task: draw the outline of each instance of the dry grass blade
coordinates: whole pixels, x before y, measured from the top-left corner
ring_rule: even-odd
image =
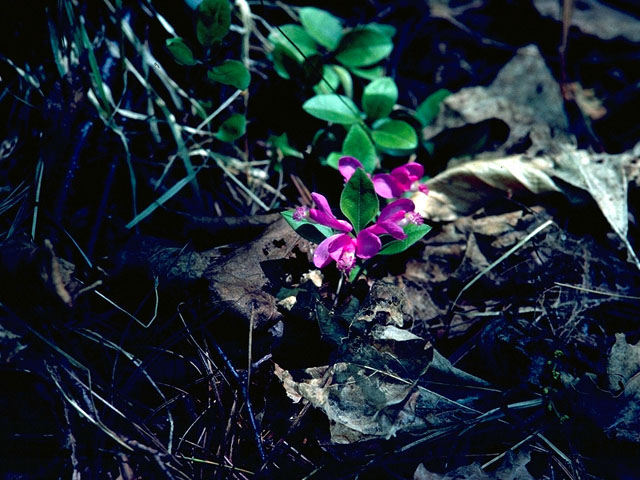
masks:
[[[529,240],[537,235],[554,222],[550,219],[540,225],[511,248],[479,273],[469,282],[462,288],[449,308],[450,313],[454,309],[463,293],[467,290],[481,278],[502,262],[507,258],[525,245]]]

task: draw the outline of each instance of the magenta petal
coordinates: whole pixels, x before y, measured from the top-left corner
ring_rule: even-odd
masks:
[[[368,228],[359,232],[356,241],[356,255],[361,258],[371,258],[379,252],[381,248],[381,242],[377,235],[376,235]]]
[[[329,215],[333,216],[332,212],[326,197],[319,193],[313,192],[311,195],[312,199],[321,211]]]
[[[390,198],[394,198],[399,196],[404,192],[400,189],[399,189],[394,178],[389,174],[378,174],[373,176],[372,180],[374,185],[375,192],[381,197],[389,199]]]
[[[415,162],[411,162],[404,165],[404,166],[406,170],[409,174],[410,175],[414,177],[414,181],[417,180],[421,179],[424,174],[424,167],[420,164]]]
[[[354,239],[350,236],[346,234],[339,234],[333,242],[329,246],[328,250],[330,257],[337,261],[342,255],[344,251],[353,250],[355,249],[354,244]]]
[[[308,214],[310,219],[320,224],[331,228],[337,230],[344,232],[349,232],[353,229],[349,222],[342,220],[338,220],[335,216],[327,214],[322,211],[315,209],[310,209]]]
[[[391,174],[396,184],[403,192],[409,190],[414,180],[410,174],[406,166],[396,167],[391,173]]]
[[[330,252],[333,248],[333,244],[342,237],[347,237],[347,239],[352,238],[342,233],[338,233],[326,238],[320,243],[313,254],[313,263],[316,267],[321,268],[325,267],[334,259]]]
[[[329,248],[336,239],[345,234],[337,234],[327,238],[320,243],[314,252],[313,259],[314,265],[318,268],[322,268],[329,264],[332,259],[329,253]]]
[[[319,208],[318,209],[310,208],[308,214],[310,219],[322,225],[345,232],[348,232],[352,230],[352,226],[346,221],[337,219],[333,214],[326,198],[322,195],[314,192],[311,195],[314,201]]]
[[[407,198],[402,198],[392,202],[383,208],[381,212],[379,217],[378,222],[384,222],[388,220],[394,221],[398,221],[402,219],[407,212],[411,212],[415,209],[415,205],[413,201]]]
[[[388,234],[399,240],[406,238],[407,236],[402,228],[397,223],[391,222],[383,222],[378,225],[382,229]]]
[[[339,171],[345,179],[345,181],[348,181],[356,170],[360,168],[364,169],[363,165],[356,158],[348,156],[344,156],[339,159],[338,164],[338,169]]]

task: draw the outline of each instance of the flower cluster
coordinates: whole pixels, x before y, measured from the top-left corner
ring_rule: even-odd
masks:
[[[351,234],[353,227],[349,222],[337,219],[331,210],[327,200],[322,194],[312,193],[312,197],[318,208],[297,207],[293,217],[297,221],[308,219],[341,232],[328,237],[320,243],[314,253],[314,265],[319,268],[327,266],[331,261],[335,261],[338,269],[347,273],[354,267],[357,258],[366,259],[371,258],[379,252],[382,246],[379,236],[387,233],[399,241],[407,237],[402,227],[409,223],[422,224],[422,218],[414,211],[415,206],[412,200],[405,198],[396,200],[383,208],[377,221],[372,225],[362,230],[355,236]]]
[[[406,192],[412,192],[419,191],[426,194],[428,193],[428,187],[418,181],[424,176],[424,167],[416,162],[411,162],[394,169],[389,173],[377,174],[371,177],[376,192],[380,197],[388,199],[401,197]],[[338,167],[339,171],[345,179],[345,182],[349,180],[357,168],[363,168],[363,164],[353,157],[346,156],[339,159]]]
[[[338,219],[334,214],[326,198],[318,193],[311,193],[316,208],[298,207],[292,215],[293,220],[299,222],[303,221],[330,228],[333,233],[320,242],[314,253],[313,262],[316,267],[322,268],[335,261],[338,269],[349,274],[358,259],[368,259],[379,253],[382,248],[381,236],[388,235],[397,240],[403,240],[407,238],[404,228],[407,224],[422,225],[423,219],[415,210],[414,202],[407,198],[399,198],[406,192],[419,190],[426,193],[426,186],[418,183],[423,173],[423,167],[416,163],[409,163],[393,170],[388,174],[366,175],[361,163],[353,157],[342,157],[339,161],[339,170],[347,183],[358,169],[362,169],[362,177],[369,186],[372,195],[394,200],[373,216],[378,218],[371,224],[368,216],[359,232],[349,221]],[[376,210],[379,203],[375,200]]]

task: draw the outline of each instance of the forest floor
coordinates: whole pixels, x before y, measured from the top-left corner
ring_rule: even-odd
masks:
[[[220,16],[205,17],[195,1],[41,2],[30,0],[3,12],[0,47],[0,239],[0,478],[5,479],[99,478],[110,479],[298,478],[319,479],[640,479],[640,100],[640,7],[630,0],[553,1],[540,0],[309,2],[299,3],[231,1],[231,24],[216,34]],[[318,246],[298,234],[280,214],[311,203],[311,192],[320,192],[336,205],[345,184],[331,161],[356,147],[384,172],[412,161],[422,166],[428,194],[412,193],[415,210],[432,229],[394,256],[374,256],[349,279],[333,263],[317,269],[312,258]],[[395,89],[388,111],[374,122],[370,105],[352,128],[347,119],[378,75]],[[346,37],[363,32],[390,49],[377,57],[371,39],[356,45],[371,62],[347,56]],[[306,103],[312,96],[338,97],[343,98],[326,119]],[[380,134],[385,125],[409,127],[390,144]],[[327,32],[334,25],[343,38],[337,47]],[[299,8],[312,5],[332,13],[332,17]],[[357,147],[345,139],[349,135],[364,132]]]

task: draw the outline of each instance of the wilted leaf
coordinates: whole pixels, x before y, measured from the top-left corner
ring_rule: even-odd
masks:
[[[341,319],[331,317],[332,312],[324,308],[319,320],[333,343],[340,345],[338,362],[330,366],[291,371],[276,368],[275,373],[282,382],[288,396],[295,401],[306,399],[328,417],[332,443],[345,444],[374,439],[386,439],[399,433],[419,434],[433,428],[444,428],[475,414],[472,410],[464,407],[457,401],[434,391],[435,384],[429,384],[428,388],[416,388],[416,382],[434,380],[450,385],[460,385],[459,394],[464,397],[464,405],[473,405],[478,391],[469,386],[486,387],[487,383],[452,366],[450,362],[433,350],[425,340],[403,327],[404,323],[402,309],[406,302],[403,289],[381,282],[375,282],[368,298],[358,312],[344,312],[344,317],[349,319],[348,329],[343,325],[331,325]],[[448,387],[448,395],[457,390]]]
[[[621,408],[616,411],[610,425],[606,425],[606,430],[616,437],[623,438],[629,441],[640,442],[640,382],[637,381],[637,377],[640,372],[640,343],[633,345],[628,344],[624,334],[618,333],[616,337],[616,341],[609,354],[607,365],[607,372],[610,390],[615,397],[622,396],[620,400],[624,402]]]
[[[467,126],[490,120],[501,120],[509,127],[508,136],[502,143],[498,153],[493,149],[487,154],[496,157],[525,142],[530,143],[529,151],[530,155],[535,155],[542,151],[551,151],[557,142],[569,143],[569,137],[567,133],[568,124],[564,110],[559,85],[551,73],[537,47],[530,45],[519,50],[509,63],[502,68],[493,82],[489,87],[469,87],[447,96],[442,102],[438,117],[423,129],[423,137],[427,140],[448,129]]]
[[[527,470],[526,465],[531,461],[531,457],[528,451],[520,449],[517,454],[508,451],[501,465],[497,470],[488,472],[483,471],[479,463],[475,463],[459,467],[451,471],[441,474],[428,471],[423,464],[419,465],[414,474],[414,480],[460,480],[464,479],[469,480],[533,480],[534,477]]]
[[[604,40],[611,40],[617,37],[623,37],[632,42],[636,43],[640,42],[640,30],[637,17],[625,13],[617,8],[612,8],[614,4],[592,0],[581,0],[579,8],[572,8],[571,24],[572,28],[577,28],[589,35],[593,35]],[[534,0],[533,4],[540,14],[546,17],[551,17],[560,22],[562,21],[562,9],[558,8],[554,0]],[[633,4],[629,3],[629,8]]]
[[[497,197],[502,197],[507,190],[516,193],[521,192],[538,194],[546,192],[560,191],[549,174],[552,164],[548,158],[537,158],[531,159],[521,155],[514,155],[503,159],[471,161],[444,171],[426,182],[429,188],[429,194],[416,193],[412,197],[418,211],[423,217],[436,221],[451,221],[461,216],[470,214]]]
[[[640,143],[630,152],[618,155],[598,154],[558,144],[556,153],[532,158],[524,155],[516,155],[494,160],[475,160],[448,169],[426,182],[430,190],[428,196],[418,192],[412,196],[417,211],[427,218],[438,221],[450,221],[460,216],[467,215],[491,201],[504,196],[504,192],[515,194],[536,194],[564,191],[554,180],[557,178],[590,194],[615,232],[627,247],[631,260],[640,267],[640,263],[627,238],[628,224],[627,190],[628,186],[627,169],[640,152]]]

